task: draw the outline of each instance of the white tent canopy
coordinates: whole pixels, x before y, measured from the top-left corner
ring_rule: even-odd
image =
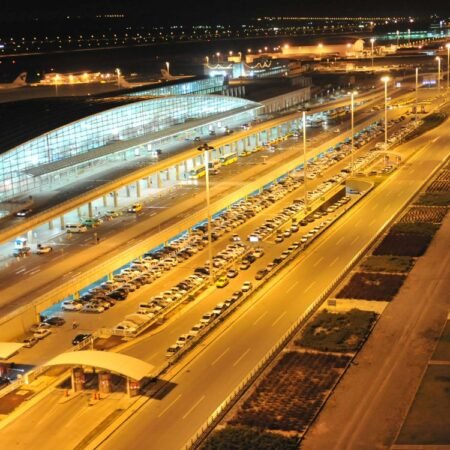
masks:
[[[23,347],[24,345],[25,344],[21,343],[1,342],[0,343],[0,359],[7,359],[16,353],[19,349]]]

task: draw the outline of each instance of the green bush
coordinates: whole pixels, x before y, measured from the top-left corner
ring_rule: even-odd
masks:
[[[343,313],[333,313],[326,310],[321,311],[305,328],[300,339],[296,340],[295,344],[305,347],[323,351],[344,352],[355,351],[359,349],[370,330],[373,322],[376,320],[377,315],[375,312],[352,309],[351,311]]]
[[[296,450],[298,446],[297,438],[291,438],[268,432],[255,430],[248,427],[238,426],[227,426],[226,428],[216,431],[210,436],[202,447],[205,450]]]
[[[439,225],[431,223],[397,223],[391,228],[390,233],[395,234],[415,234],[433,237],[436,232],[439,228]]]
[[[371,255],[364,260],[360,265],[360,269],[364,271],[373,272],[384,272],[403,273],[409,272],[412,268],[414,264],[414,258],[407,256],[401,256],[383,255],[379,256]]]
[[[415,203],[419,205],[436,206],[450,206],[450,192],[428,192],[425,194],[421,195]]]
[[[373,252],[374,255],[386,255],[403,256],[418,257],[423,255],[428,247],[432,239],[432,236],[420,234],[404,233],[402,234],[390,232],[387,236],[384,237],[382,241]]]
[[[338,298],[362,299],[371,300],[382,300],[389,301],[395,296],[405,280],[406,276],[402,275],[358,272],[353,275],[349,282],[337,295]]]

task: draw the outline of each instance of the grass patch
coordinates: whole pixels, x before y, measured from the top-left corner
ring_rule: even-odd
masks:
[[[405,273],[409,272],[412,268],[414,264],[414,258],[407,256],[399,256],[381,255],[377,256],[371,255],[364,260],[360,265],[360,269],[364,271],[373,272],[384,272],[401,273]]]
[[[450,206],[450,192],[427,192],[419,197],[415,204],[419,205],[432,206]]]
[[[395,234],[414,234],[426,236],[433,237],[436,232],[439,228],[439,224],[429,223],[406,223],[402,222],[396,224],[391,227],[390,233]]]
[[[419,206],[415,206],[410,208],[406,214],[401,218],[401,223],[428,223],[441,224],[447,213],[448,208],[444,207]]]
[[[405,275],[384,274],[376,273],[366,273],[358,272],[353,275],[348,283],[337,295],[338,298],[360,299],[371,300],[380,300],[389,301],[396,295],[403,283],[406,277]]]
[[[428,247],[432,238],[431,236],[416,234],[398,234],[389,232],[389,234],[385,236],[377,248],[373,251],[373,255],[386,255],[401,256],[418,257],[423,255]]]
[[[258,385],[248,399],[245,400],[233,418],[228,421],[232,425],[242,425],[266,430],[290,432],[297,434],[304,433],[315,417],[350,360],[350,356],[318,353],[306,353],[294,351],[284,353],[277,363]]]
[[[216,431],[210,436],[202,447],[202,450],[247,450],[251,449],[258,450],[296,450],[298,446],[297,438],[291,438],[264,431],[255,430],[248,427],[238,427],[228,426],[223,429]]]
[[[450,365],[442,366],[432,365],[428,367],[426,372],[398,438],[396,444],[423,445],[450,445]]]
[[[377,315],[375,312],[353,309],[345,313],[334,313],[324,310],[314,317],[312,321],[308,323],[302,334],[301,338],[295,341],[296,345],[323,351],[342,352],[350,352],[358,350],[371,329],[372,324],[376,319]]]

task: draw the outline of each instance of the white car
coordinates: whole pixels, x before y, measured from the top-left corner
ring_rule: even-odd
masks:
[[[245,281],[247,282],[244,282],[241,288],[242,293],[243,292],[247,292],[251,290],[252,288],[252,283],[249,281]]]
[[[180,347],[184,346],[192,337],[190,334],[184,334],[180,336],[176,342],[176,346],[177,345]]]
[[[86,303],[88,304],[83,305],[82,312],[86,312],[99,313],[103,312],[105,309],[104,307],[96,304],[90,303]]]
[[[83,307],[83,305],[81,303],[72,301],[63,301],[61,305],[61,309],[65,311],[80,311]]]
[[[253,253],[253,256],[257,257],[255,258],[259,258],[262,257],[264,254],[264,250],[261,248],[256,248]]]
[[[50,245],[44,244],[38,244],[37,247],[36,253],[39,254],[43,254],[50,253],[53,249]]]
[[[197,324],[193,326],[189,332],[189,335],[192,337],[194,337],[204,328],[205,324],[203,323],[197,323]]]
[[[50,329],[46,328],[42,328],[37,330],[36,330],[33,335],[36,339],[40,339],[39,340],[44,338],[51,334],[52,332]]]
[[[114,329],[119,330],[128,331],[133,332],[137,330],[138,326],[133,322],[126,320],[124,320],[115,326]]]

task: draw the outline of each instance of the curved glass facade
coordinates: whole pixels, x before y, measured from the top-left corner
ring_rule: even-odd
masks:
[[[222,93],[224,86],[224,76],[221,75],[199,80],[185,81],[183,83],[175,84],[168,86],[155,87],[144,90],[138,90],[140,91],[124,94],[131,97],[149,95],[156,96],[175,95],[198,94],[207,94]]]
[[[231,113],[255,108],[258,104],[241,98],[211,95],[182,95],[163,98],[158,98],[142,101],[111,109],[82,119],[59,128],[29,141],[6,152],[0,156],[0,200],[13,197],[31,190],[38,185],[31,169],[76,156],[118,141],[124,141],[148,135],[150,142],[152,134],[192,120],[205,118],[229,111]]]

